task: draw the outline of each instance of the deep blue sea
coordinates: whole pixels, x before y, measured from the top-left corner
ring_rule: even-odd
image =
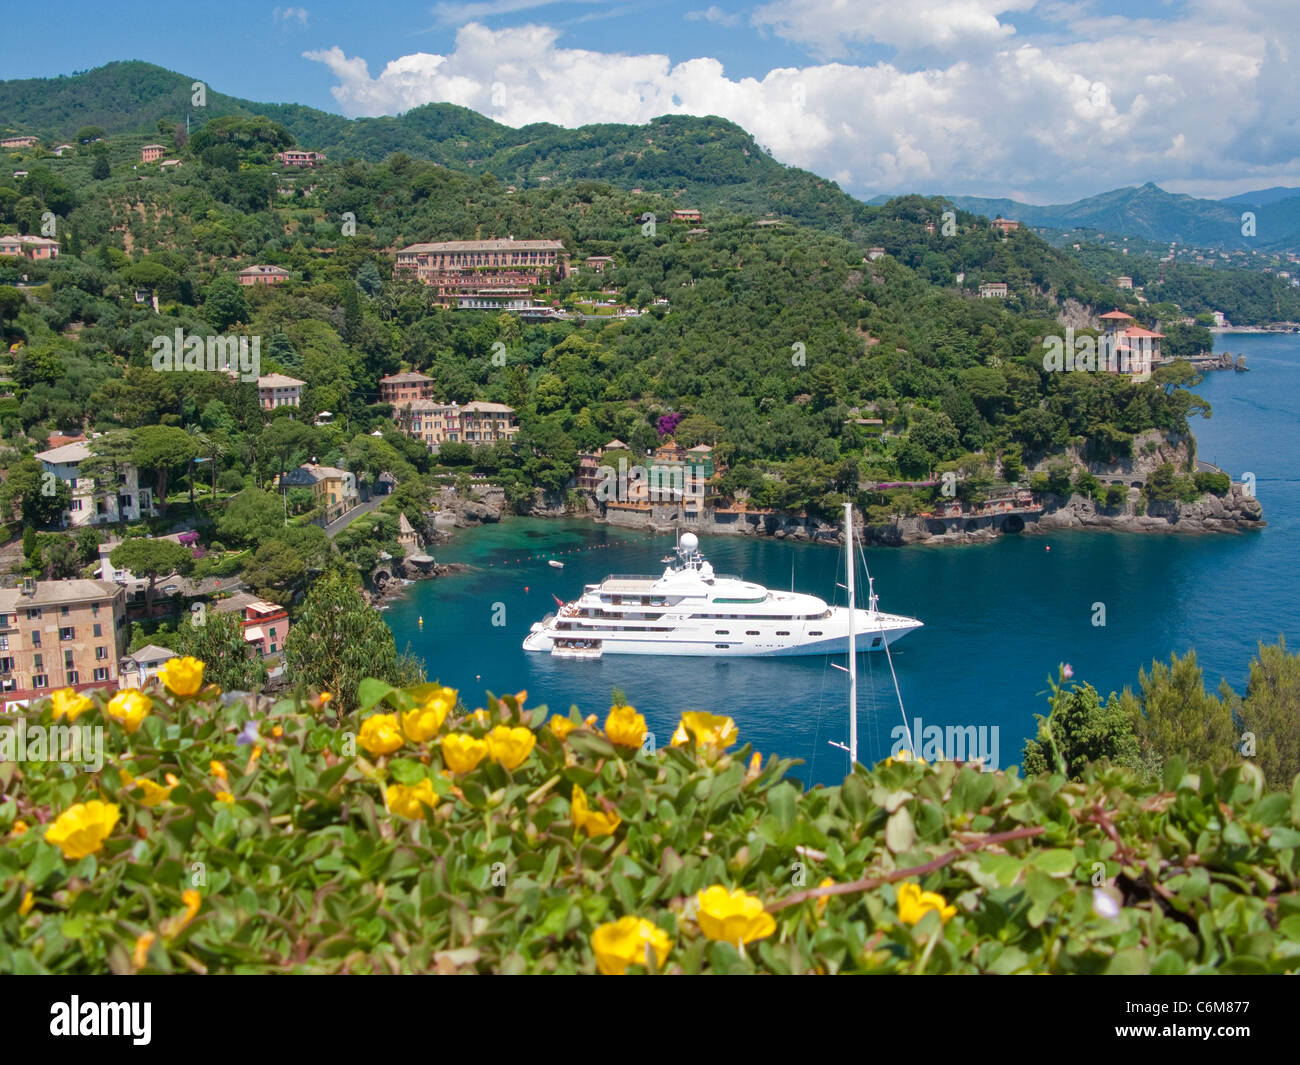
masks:
[[[1018,764],[1023,740],[1035,731],[1034,714],[1046,712],[1046,679],[1063,662],[1104,693],[1137,684],[1139,668],[1194,647],[1211,688],[1222,678],[1241,691],[1258,640],[1300,646],[1300,605],[1296,568],[1300,553],[1300,336],[1231,334],[1220,337],[1216,348],[1248,355],[1250,373],[1209,373],[1197,391],[1213,404],[1213,418],[1193,420],[1201,456],[1239,478],[1252,472],[1269,527],[1253,533],[1202,537],[1084,532],[1008,537],[982,545],[869,549],[865,555],[884,609],[918,617],[926,624],[892,648],[907,715],[928,725],[998,726],[1000,767]],[[682,711],[700,709],[735,717],[743,741],[805,762],[795,773],[809,783],[837,783],[847,770],[847,755],[828,744],[848,738],[847,678],[824,658],[706,660],[666,657],[611,656],[597,662],[569,662],[524,653],[520,645],[530,625],[555,607],[552,594],[568,601],[611,572],[656,573],[674,539],[576,521],[510,519],[498,525],[456,532],[454,542],[437,550],[438,561],[470,563],[474,572],[417,584],[385,614],[398,642],[424,657],[430,676],[460,689],[469,706],[480,705],[485,688],[500,693],[528,689],[530,704],[605,714],[616,686],[645,716],[660,745],[668,741]],[[843,603],[842,553],[834,548],[733,537],[705,537],[701,548],[719,572],[737,573],[772,587],[795,589]],[[869,764],[887,755],[901,718],[884,656],[863,654],[859,661],[859,760]],[[1093,625],[1096,603],[1105,604],[1105,627]],[[547,567],[550,557],[566,562],[563,570]]]

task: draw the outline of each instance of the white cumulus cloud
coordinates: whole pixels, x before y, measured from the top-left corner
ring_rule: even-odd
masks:
[[[1002,33],[987,20],[1012,9],[994,0],[920,0],[920,16],[952,9],[986,27],[985,47],[924,63],[815,61],[805,66],[774,68],[757,77],[730,77],[719,60],[705,56],[674,63],[667,55],[611,53],[563,46],[559,30],[539,24],[493,30],[475,22],[461,27],[448,54],[415,53],[394,60],[372,75],[366,63],[337,47],[305,55],[328,66],[338,82],[332,91],[345,115],[395,114],[432,101],[463,105],[514,127],[541,121],[571,127],[598,122],[642,123],[662,114],[720,115],[744,127],[778,159],[832,177],[856,195],[908,191],[1002,195],[1015,188],[1036,202],[1060,202],[1120,185],[1154,180],[1178,191],[1214,188],[1217,194],[1300,180],[1300,125],[1293,105],[1291,55],[1300,54],[1300,31],[1273,20],[1277,0],[1258,0],[1248,15],[1207,0],[1176,20],[1089,19],[1083,9],[1058,4],[1059,21],[1069,32],[1032,39]],[[863,24],[902,45],[910,31],[879,20]],[[786,9],[790,27],[804,0],[784,0],[759,10]],[[827,3],[827,27],[846,3]]]

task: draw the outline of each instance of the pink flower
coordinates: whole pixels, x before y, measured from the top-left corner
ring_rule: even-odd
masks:
[[[1067,662],[1062,669],[1062,675],[1067,680],[1073,677],[1074,672],[1071,666]]]

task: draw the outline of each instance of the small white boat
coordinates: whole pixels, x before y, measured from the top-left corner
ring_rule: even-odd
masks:
[[[564,569],[564,563],[560,561],[552,559],[553,560],[548,560],[548,565],[554,568],[560,569]]]

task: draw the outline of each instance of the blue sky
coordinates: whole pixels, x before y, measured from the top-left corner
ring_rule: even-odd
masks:
[[[1216,196],[1274,184],[1300,184],[1300,126],[1291,59],[1300,52],[1300,7],[1292,0],[841,0],[646,0],[637,3],[525,0],[271,4],[251,1],[165,6],[128,2],[19,5],[5,13],[9,36],[0,78],[48,76],[90,68],[115,59],[140,58],[201,79],[220,91],[254,100],[301,103],[353,116],[396,113],[432,100],[462,104],[511,125],[547,120],[571,127],[593,121],[640,122],[661,113],[720,114],[744,126],[779,159],[833,178],[855,195],[917,191],[1016,196],[1034,202],[1057,202],[1151,179],[1174,191]]]

